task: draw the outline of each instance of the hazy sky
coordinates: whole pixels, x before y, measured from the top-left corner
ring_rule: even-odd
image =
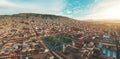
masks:
[[[73,18],[80,19],[120,19],[120,0],[0,0],[0,15],[12,14],[21,13],[33,13],[48,14],[52,14],[66,16]]]

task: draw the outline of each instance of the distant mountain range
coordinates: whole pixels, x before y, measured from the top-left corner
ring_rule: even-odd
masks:
[[[60,18],[64,19],[69,20],[67,19],[76,20],[68,17],[55,15],[46,14],[42,14],[30,13],[20,13],[20,14],[6,15],[1,15],[0,18],[2,18],[7,17],[5,18],[10,17],[10,18],[13,17],[13,18],[16,17],[29,18],[35,18],[48,19],[54,20],[57,19],[62,19]],[[94,22],[102,22],[115,23],[120,23],[120,20],[116,20],[115,18],[115,20],[111,19],[113,20],[109,19],[111,20],[102,20],[104,19],[100,20],[88,19],[90,20],[79,20],[81,21]]]
[[[31,17],[35,18],[35,17],[39,18],[37,17],[44,19],[53,19],[53,20],[57,18],[57,19],[60,18],[71,19],[69,18],[64,16],[60,16],[47,14],[42,14],[30,13],[21,13],[19,14],[7,15],[1,15],[0,18],[7,17],[23,17],[27,18]]]

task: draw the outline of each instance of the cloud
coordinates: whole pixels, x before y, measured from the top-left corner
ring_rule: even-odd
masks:
[[[13,0],[15,1],[11,0],[2,0],[2,2],[0,2],[0,7],[1,5],[0,9],[1,7],[0,13],[3,14],[8,14],[23,13],[35,13],[50,14],[54,14],[61,15],[62,13],[61,12],[65,6],[64,0],[58,0],[60,1],[55,0],[35,0],[37,1],[33,0]],[[49,1],[49,3],[47,2]]]
[[[18,6],[18,5],[14,3],[9,1],[10,0],[0,0],[0,15],[4,15],[11,14],[14,10],[15,12],[15,10]]]
[[[0,6],[12,6],[13,7],[17,5],[13,3],[8,1],[9,0],[0,0]]]
[[[86,2],[86,0],[85,1],[83,0],[58,0],[60,1],[56,0],[1,0],[0,3],[0,14],[3,15],[9,14],[24,13],[34,13],[49,14],[61,15],[66,16],[77,19],[120,19],[120,0],[90,0]]]
[[[92,12],[90,14],[86,15],[86,16],[81,18],[82,19],[104,19],[108,20],[113,19],[120,19],[120,0],[102,0],[104,1],[100,2],[93,7],[92,6],[90,11]],[[79,18],[79,19],[80,19],[80,18]]]

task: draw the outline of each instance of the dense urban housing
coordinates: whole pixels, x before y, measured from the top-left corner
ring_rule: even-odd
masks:
[[[65,17],[52,15],[39,14],[29,13],[23,13],[19,14],[9,15],[0,16],[0,59],[119,59],[120,57],[120,23],[107,22],[97,21],[80,21]]]

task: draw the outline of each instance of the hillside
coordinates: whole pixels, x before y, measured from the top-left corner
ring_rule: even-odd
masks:
[[[53,20],[56,19],[60,19],[60,18],[64,19],[62,18],[67,19],[71,19],[67,17],[52,15],[46,14],[41,14],[29,13],[21,13],[19,14],[7,15],[2,15],[0,16],[1,20],[3,18],[20,18],[18,17],[23,18],[27,18],[25,19],[30,18],[36,18],[47,19],[45,20],[49,19]]]
[[[45,30],[50,29],[48,30],[52,30],[54,28],[57,32],[60,28],[60,30],[68,31],[66,30],[70,27],[79,27],[78,24],[81,25],[79,24],[83,24],[81,22],[73,19],[61,16],[51,15],[40,14],[28,13],[23,13],[19,14],[9,15],[4,15],[0,16],[0,29],[1,33],[5,32],[9,32],[14,29],[15,30],[18,32],[21,32],[25,26],[26,29],[26,27],[30,29],[33,27],[34,28],[39,27]],[[32,30],[31,32],[33,32]]]

